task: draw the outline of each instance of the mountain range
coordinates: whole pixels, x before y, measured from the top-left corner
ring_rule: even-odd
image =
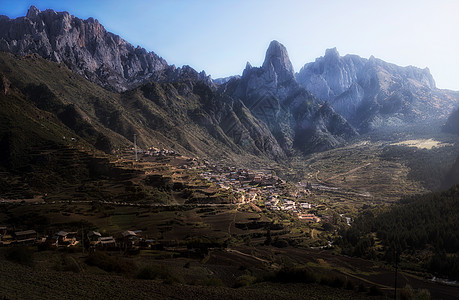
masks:
[[[298,82],[316,96],[329,102],[331,106],[361,132],[365,132],[384,127],[399,127],[409,124],[422,124],[436,119],[445,120],[451,112],[458,104],[459,94],[452,91],[437,89],[433,78],[428,68],[420,69],[412,66],[402,67],[385,62],[372,56],[368,59],[353,55],[340,56],[335,47],[334,49],[328,49],[323,57],[317,58],[315,62],[306,64],[296,75]]]
[[[120,92],[137,86],[148,81],[164,81],[163,77],[172,78],[179,77],[185,70],[168,65],[166,61],[153,52],[148,52],[143,48],[135,47],[118,36],[107,31],[97,20],[90,18],[83,20],[73,16],[66,12],[59,12],[49,9],[42,12],[32,5],[25,16],[10,20],[7,16],[0,16],[0,51],[9,52],[20,55],[36,53],[45,58],[58,63],[62,62],[72,71],[110,90]],[[205,79],[205,74],[200,74],[200,79]]]
[[[253,67],[248,63],[241,77],[230,80],[222,87],[225,93],[236,99],[241,99],[247,107],[249,107],[253,115],[263,121],[268,127],[284,151],[289,153],[296,149],[305,153],[325,150],[341,145],[346,141],[358,135],[354,128],[327,103],[314,96],[296,81],[294,71],[285,47],[277,41],[272,41],[267,51],[263,65],[259,67]]]
[[[41,11],[32,5],[25,16],[13,19],[0,15],[1,100],[4,106],[3,117],[12,121],[20,111],[11,109],[11,102],[19,103],[27,122],[15,125],[20,132],[29,133],[31,124],[43,124],[42,119],[52,119],[58,137],[63,132],[109,154],[131,143],[136,133],[141,147],[156,146],[175,150],[184,154],[219,159],[225,158],[240,162],[255,158],[281,161],[290,155],[311,153],[342,146],[361,134],[375,129],[427,122],[446,118],[459,101],[458,93],[437,89],[429,71],[411,67],[400,67],[375,58],[366,59],[353,55],[340,56],[335,49],[328,49],[324,57],[305,65],[296,75],[286,49],[280,42],[272,41],[267,50],[263,66],[253,67],[248,63],[242,75],[216,80],[187,66],[176,68],[154,53],[130,44],[118,36],[109,32],[95,19],[82,20],[65,12]],[[10,123],[2,127],[0,138],[3,144],[20,145]],[[35,128],[37,137],[48,136],[51,129]],[[10,157],[23,152],[9,149],[4,154]]]

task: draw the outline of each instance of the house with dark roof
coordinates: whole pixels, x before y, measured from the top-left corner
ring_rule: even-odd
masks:
[[[36,243],[37,239],[37,232],[34,230],[27,230],[25,231],[18,231],[14,233],[15,241],[15,243],[24,244],[32,244]]]

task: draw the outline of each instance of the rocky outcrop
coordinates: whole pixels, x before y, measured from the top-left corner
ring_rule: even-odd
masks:
[[[366,60],[354,55],[348,55],[344,57],[340,57],[336,47],[332,49],[327,49],[324,57],[318,58],[315,62],[306,64],[296,76],[299,83],[319,98],[325,100],[330,101],[350,88],[353,83],[357,82],[357,76],[365,64]]]
[[[155,77],[158,72],[169,68],[165,60],[154,53],[139,47],[135,47],[116,35],[107,31],[98,21],[92,18],[85,20],[80,19],[71,15],[67,12],[56,12],[52,10],[39,11],[36,7],[32,6],[25,17],[10,19],[6,16],[0,16],[0,51],[5,51],[20,55],[26,55],[32,53],[36,53],[47,59],[65,64],[71,70],[104,87],[118,91],[122,91]]]
[[[233,79],[238,79],[241,77],[238,75],[234,75],[236,76],[230,76],[221,78],[213,79],[213,82],[218,85],[221,85],[226,83]]]
[[[241,99],[254,116],[266,123],[268,127],[279,144],[286,153],[298,150],[306,153],[325,150],[340,145],[348,139],[356,135],[356,131],[348,124],[346,120],[337,114],[332,107],[325,104],[299,85],[294,76],[294,71],[285,47],[277,41],[272,41],[268,48],[263,65],[259,67],[253,67],[248,63],[240,79],[234,79],[228,82],[224,87],[225,92],[235,98]]]
[[[324,56],[319,58],[314,62],[306,64],[296,75],[298,82],[316,96],[331,103],[332,107],[361,131],[365,131],[388,126],[400,126],[420,122],[424,122],[441,118],[446,118],[458,101],[454,94],[448,91],[437,89],[433,78],[428,69],[420,69],[412,66],[404,67],[397,66],[372,57],[365,59],[355,55],[347,55],[341,58],[336,48],[327,50]]]
[[[288,83],[294,80],[294,70],[289,58],[286,47],[279,42],[274,40],[270,44],[267,50],[264,62],[262,66],[263,70],[268,73],[273,82],[277,85],[286,82]]]

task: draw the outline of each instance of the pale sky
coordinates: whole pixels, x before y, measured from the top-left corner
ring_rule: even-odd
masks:
[[[199,71],[204,70],[214,78],[240,74],[248,61],[254,66],[261,66],[269,42],[275,39],[286,46],[295,71],[299,71],[304,64],[324,55],[326,49],[336,47],[341,55],[354,54],[367,58],[372,55],[383,60],[403,66],[411,65],[421,68],[429,68],[439,88],[459,90],[459,1],[455,0],[320,0],[314,1],[276,0],[170,0],[154,1],[99,0],[95,1],[81,0],[45,0],[41,1],[13,0],[0,0],[0,13],[12,18],[25,15],[29,6],[33,4],[41,10],[49,8],[59,11],[66,11],[82,19],[94,17],[109,31],[117,34],[135,46],[139,45],[162,56],[170,64],[180,66],[187,64]]]

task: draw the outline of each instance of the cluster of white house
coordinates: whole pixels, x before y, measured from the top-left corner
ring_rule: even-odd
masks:
[[[279,193],[284,183],[281,179],[271,174],[266,174],[262,172],[256,172],[246,169],[238,169],[234,167],[222,167],[215,165],[207,165],[208,170],[200,175],[203,178],[214,183],[219,187],[227,190],[231,189],[238,194],[241,202],[247,202],[255,200],[258,195],[270,195],[274,193]]]
[[[318,222],[320,221],[320,218],[311,213],[307,213],[307,210],[311,209],[314,205],[310,203],[304,202],[299,202],[288,199],[284,199],[280,200],[278,196],[269,196],[264,203],[265,207],[269,210],[274,211],[286,211],[291,213],[299,218],[299,219],[307,221]]]

